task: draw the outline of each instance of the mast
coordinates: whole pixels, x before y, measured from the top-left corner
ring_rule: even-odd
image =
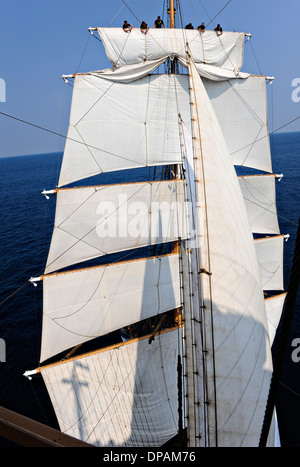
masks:
[[[178,399],[179,409],[178,417],[179,415],[178,422],[178,427],[179,443],[185,446],[185,440],[183,428],[183,416],[181,407],[182,397],[182,379],[183,375],[182,366],[181,356],[178,354],[178,364],[177,368],[178,376]],[[170,0],[169,4],[169,8],[167,12],[170,14],[170,29],[175,29],[175,15],[174,0]],[[179,166],[175,163],[171,168],[171,178],[175,179],[179,177]],[[175,74],[175,61],[174,58],[171,62],[171,74]],[[179,251],[179,245],[182,249],[182,247],[178,241],[174,245]],[[187,274],[182,271],[183,277],[183,281]]]
[[[169,8],[170,20],[170,28],[175,28],[175,15],[174,0],[170,0]]]
[[[190,447],[199,447],[199,422],[196,408],[198,401],[197,395],[198,391],[196,377],[197,371],[194,366],[196,359],[195,350],[193,322],[194,311],[191,299],[192,291],[189,277],[193,272],[193,267],[191,257],[191,253],[184,250],[185,245],[181,246],[181,259],[182,263],[183,289],[184,315],[184,339],[185,353],[184,351],[185,367],[184,372],[186,379],[187,388],[185,396],[187,397],[187,421],[186,425],[187,431],[187,445]],[[170,29],[175,29],[175,15],[176,11],[174,5],[174,0],[170,0],[168,12],[170,15]],[[172,166],[172,178],[179,178],[179,166],[176,164]],[[171,74],[175,74],[176,57],[171,60]],[[179,423],[179,435],[181,440],[184,440],[181,436]]]
[[[174,7],[174,0],[170,0],[169,3],[169,7],[168,12],[170,15],[170,29],[174,29],[175,27],[175,15],[176,11]],[[175,59],[174,59],[172,60],[171,61],[171,74],[175,74]]]

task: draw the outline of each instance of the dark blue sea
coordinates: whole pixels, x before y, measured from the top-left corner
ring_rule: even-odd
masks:
[[[56,186],[61,160],[61,154],[47,154],[0,158],[0,189],[1,193],[0,222],[1,253],[0,274],[0,339],[4,339],[6,346],[6,361],[0,363],[1,384],[0,389],[0,405],[30,418],[57,428],[57,422],[41,377],[37,377],[30,381],[23,376],[24,371],[37,368],[39,361],[42,307],[42,286],[34,287],[27,281],[31,277],[43,273],[48,251],[53,225],[55,209],[55,198],[47,200],[41,193],[44,189],[51,189]],[[277,203],[281,233],[290,235],[289,241],[285,243],[284,269],[285,289],[289,279],[300,209],[300,132],[298,133],[280,133],[272,135],[271,140],[274,173],[284,173],[283,179],[276,183],[277,195]],[[277,402],[277,409],[282,446],[300,446],[300,363],[292,361],[292,341],[296,338],[300,338],[300,308],[299,297],[295,310],[287,348],[284,367],[281,377]],[[8,440],[0,438],[0,446],[14,446]],[[147,175],[140,173],[141,180]],[[124,178],[124,171],[119,177]]]

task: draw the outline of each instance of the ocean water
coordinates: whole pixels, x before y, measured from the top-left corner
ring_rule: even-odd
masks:
[[[41,194],[42,189],[52,189],[56,185],[61,158],[61,154],[42,154],[4,158],[0,158],[1,221],[0,226],[1,252],[0,275],[0,338],[4,340],[6,345],[6,361],[0,364],[0,405],[25,416],[57,428],[57,422],[48,395],[41,378],[37,377],[30,381],[23,376],[24,371],[37,368],[39,360],[41,329],[42,301],[42,286],[35,287],[28,282],[29,278],[43,272],[47,256],[53,225],[55,209],[55,199],[46,200]],[[281,233],[290,233],[290,240],[285,243],[284,270],[285,289],[288,283],[300,210],[300,133],[281,133],[272,135],[271,141],[274,173],[284,173],[282,181],[276,183],[277,195],[277,203]],[[288,343],[285,362],[279,388],[277,409],[282,446],[300,446],[300,363],[292,361],[292,340],[300,337],[300,308],[298,299]],[[144,171],[133,174],[143,180],[149,174]],[[0,438],[0,446],[12,446],[12,443]],[[112,180],[107,175],[100,180],[107,183]],[[124,178],[124,171],[119,177]]]

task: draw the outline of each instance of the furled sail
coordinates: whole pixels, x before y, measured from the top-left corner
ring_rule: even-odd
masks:
[[[181,349],[178,343],[180,339],[180,329],[175,329],[168,332],[163,332],[149,345],[147,338],[129,342],[69,361],[46,367],[40,369],[52,401],[61,430],[65,433],[100,447],[127,447],[160,446],[176,435],[178,428],[178,407],[177,362]]]
[[[256,252],[258,260],[263,288],[265,290],[284,290],[283,281],[283,248],[284,238],[283,234],[278,236],[256,239],[255,242]]]
[[[43,280],[44,298],[41,361],[44,361],[52,356],[76,345],[142,320],[181,306],[179,274],[179,264],[178,253],[144,259],[124,262],[52,275],[44,276]]]
[[[188,121],[190,116],[188,84],[187,78],[175,75],[150,75],[130,83],[115,82],[101,78],[101,73],[76,75],[75,79],[69,126],[58,186],[66,185],[78,180],[104,172],[148,166],[181,163],[180,143],[178,131],[178,112]]]
[[[205,343],[205,361],[202,373],[202,363],[201,330],[195,332],[199,339],[199,386],[204,385],[207,404],[199,404],[199,418],[207,420],[208,434],[200,433],[202,442],[210,446],[256,446],[263,418],[272,370],[272,360],[267,339],[268,331],[263,294],[254,244],[239,184],[218,121],[196,68],[191,60],[189,72],[190,76],[191,97],[194,113],[195,179],[198,192],[198,205],[194,208],[200,223],[200,245],[198,271],[201,267],[201,288],[203,296],[202,318]]]
[[[197,68],[199,72],[214,79],[224,79],[233,78],[238,75],[243,63],[244,53],[244,33],[224,32],[222,36],[218,36],[214,31],[207,31],[203,34],[196,30],[166,29],[161,29],[149,30],[147,35],[142,35],[138,29],[133,29],[130,34],[126,34],[121,28],[97,28],[100,37],[103,43],[107,55],[114,68],[140,63],[147,61],[158,61],[164,58],[165,60],[169,57],[176,57],[186,65],[186,44],[188,43],[195,61]]]
[[[47,262],[45,274],[71,265],[107,254],[155,244],[175,241],[179,238],[186,238],[186,207],[183,180],[149,182],[99,186],[57,190],[57,204],[54,229]]]
[[[246,207],[251,228],[253,233],[270,234],[279,234],[280,232],[279,228],[276,203],[275,177],[274,173],[269,175],[250,175],[238,177]]]

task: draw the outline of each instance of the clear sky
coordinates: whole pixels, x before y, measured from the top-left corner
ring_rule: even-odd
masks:
[[[125,18],[137,28],[143,18],[151,27],[158,14],[163,16],[163,0],[128,0],[125,7],[126,0],[0,0],[0,111],[59,133],[66,134],[72,93],[72,87],[63,82],[61,74],[91,71],[110,67],[101,43],[89,34],[88,27],[101,26],[121,27]],[[300,115],[300,102],[293,102],[292,93],[300,98],[299,28],[300,0],[232,0],[218,17],[213,18],[229,0],[181,0],[185,23],[192,22],[195,27],[203,21],[207,24],[213,19],[207,29],[212,29],[219,21],[225,30],[235,30],[252,34],[252,39],[245,46],[245,60],[242,71],[276,77],[274,84],[268,87],[270,131],[275,130]],[[0,156],[63,151],[65,140],[11,119],[0,114]],[[286,127],[283,131],[300,131],[300,118],[295,123]],[[291,83],[298,78],[299,92]],[[4,83],[6,88],[3,101]]]

